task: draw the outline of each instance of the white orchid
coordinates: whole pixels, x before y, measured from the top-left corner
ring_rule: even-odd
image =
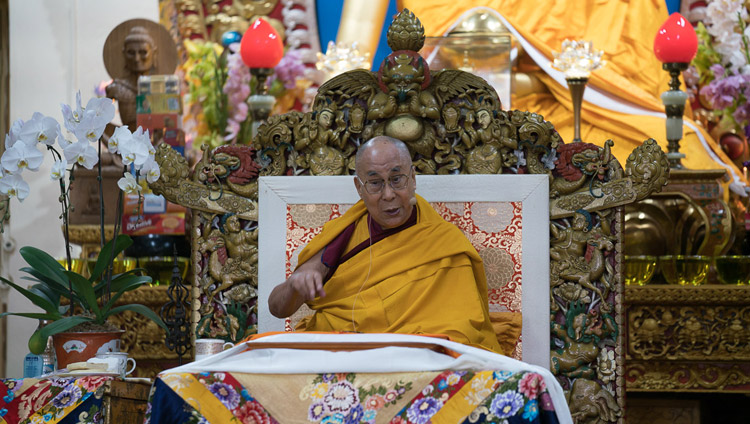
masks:
[[[21,178],[20,175],[5,175],[0,181],[0,193],[7,195],[10,198],[17,197],[19,201],[23,201],[28,196],[30,189],[28,183]]]
[[[5,141],[5,146],[6,150],[13,146],[19,139],[19,136],[24,123],[24,120],[18,119],[12,124],[9,132],[6,136]]]
[[[62,158],[55,162],[52,167],[50,176],[52,180],[59,180],[64,178],[66,174],[67,165],[68,165],[66,158]]]
[[[18,136],[18,138],[23,140],[30,144],[33,143],[42,143],[49,146],[54,145],[60,129],[59,123],[53,118],[45,116],[38,112],[36,112],[29,121],[26,121],[23,125]]]
[[[98,156],[97,151],[91,144],[84,140],[71,144],[64,148],[63,152],[65,157],[68,162],[77,164],[86,168],[87,169],[92,169],[94,165],[98,162]]]
[[[115,108],[112,99],[103,97],[101,98],[93,98],[89,100],[85,109],[85,114],[93,114],[96,123],[101,126],[105,126],[114,118],[115,112]]]
[[[106,122],[102,124],[102,122],[94,111],[87,111],[84,112],[83,117],[75,129],[74,134],[79,141],[97,142],[106,128]]]
[[[20,141],[13,144],[2,156],[0,163],[4,169],[12,173],[19,173],[27,168],[32,171],[37,171],[43,162],[43,153],[36,148],[36,144],[29,144],[24,141]]]
[[[124,192],[128,194],[136,194],[140,192],[142,188],[135,178],[132,173],[126,172],[122,178],[118,180],[118,187]]]
[[[0,159],[0,193],[23,200],[30,193],[29,185],[23,179],[21,175],[25,168],[36,172],[43,163],[44,155],[37,146],[42,143],[55,152],[56,159],[51,169],[50,176],[51,180],[61,180],[78,165],[90,170],[100,161],[96,147],[91,143],[98,142],[108,124],[114,116],[115,110],[112,100],[107,98],[96,98],[89,100],[84,109],[81,103],[80,91],[76,96],[75,108],[65,104],[61,105],[65,129],[74,134],[77,141],[72,140],[65,136],[59,122],[53,118],[35,112],[29,121],[19,119],[14,122],[5,138],[5,152]],[[155,160],[155,149],[151,143],[149,132],[140,127],[133,133],[125,126],[117,128],[108,141],[108,147],[111,152],[122,156],[124,165],[133,165],[136,175],[143,175],[150,184],[157,181],[161,175],[159,166]],[[141,193],[142,187],[130,172],[118,181],[118,185],[125,193]],[[62,158],[55,148],[56,140],[62,149]]]
[[[83,110],[81,106],[81,95],[80,90],[76,95],[76,108],[74,111],[69,105],[61,104],[62,112],[66,129],[72,133],[74,132],[83,115]]]
[[[151,145],[150,138],[147,131],[144,132],[142,128],[138,127],[131,137],[118,145],[119,150],[123,160],[123,164],[126,165],[134,164],[137,170],[139,170],[150,156],[150,149]]]
[[[126,125],[122,125],[124,126],[117,127],[114,132],[110,137],[108,141],[108,150],[115,154],[120,153],[119,145],[126,143],[132,138],[132,134]]]
[[[150,156],[147,160],[143,165],[140,171],[141,173],[146,175],[146,179],[148,183],[154,183],[159,179],[160,175],[160,169],[158,164],[155,160],[154,156]]]

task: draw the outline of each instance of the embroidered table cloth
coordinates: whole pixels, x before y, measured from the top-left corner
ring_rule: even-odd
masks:
[[[152,392],[146,422],[155,423],[307,423],[392,423],[439,424],[504,422],[509,423],[558,423],[551,399],[542,376],[534,372],[484,371],[446,371],[407,373],[342,373],[271,375],[222,372],[172,373],[161,376],[156,382]]]
[[[562,389],[548,370],[487,351],[433,337],[393,334],[340,334],[282,333],[244,342],[225,352],[161,373],[152,387],[145,423],[323,423],[452,423],[572,423]]]
[[[105,383],[113,378],[109,376],[82,376],[80,377],[69,377],[36,379],[32,378],[22,379],[3,379],[0,388],[2,396],[0,403],[0,424],[10,423],[31,424],[56,424],[99,424],[104,423],[104,417],[102,411],[105,387]]]

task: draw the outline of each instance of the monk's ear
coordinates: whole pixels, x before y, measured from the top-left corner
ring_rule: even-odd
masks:
[[[362,186],[357,176],[354,176],[353,181],[354,179],[354,184],[360,198],[364,197],[362,195],[361,189],[362,191]]]

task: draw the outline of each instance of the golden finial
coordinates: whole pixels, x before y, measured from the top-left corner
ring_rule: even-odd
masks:
[[[423,47],[425,39],[424,29],[420,21],[412,12],[407,9],[403,9],[395,18],[389,28],[387,34],[388,44],[393,51],[405,50],[409,50],[417,52]]]

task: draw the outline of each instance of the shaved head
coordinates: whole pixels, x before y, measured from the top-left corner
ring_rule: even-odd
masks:
[[[411,164],[411,155],[408,148],[404,142],[395,138],[387,136],[377,136],[372,138],[360,146],[355,157],[355,172],[359,175],[361,160],[372,147],[385,145],[386,144],[394,146],[398,151],[401,158],[407,163]]]

